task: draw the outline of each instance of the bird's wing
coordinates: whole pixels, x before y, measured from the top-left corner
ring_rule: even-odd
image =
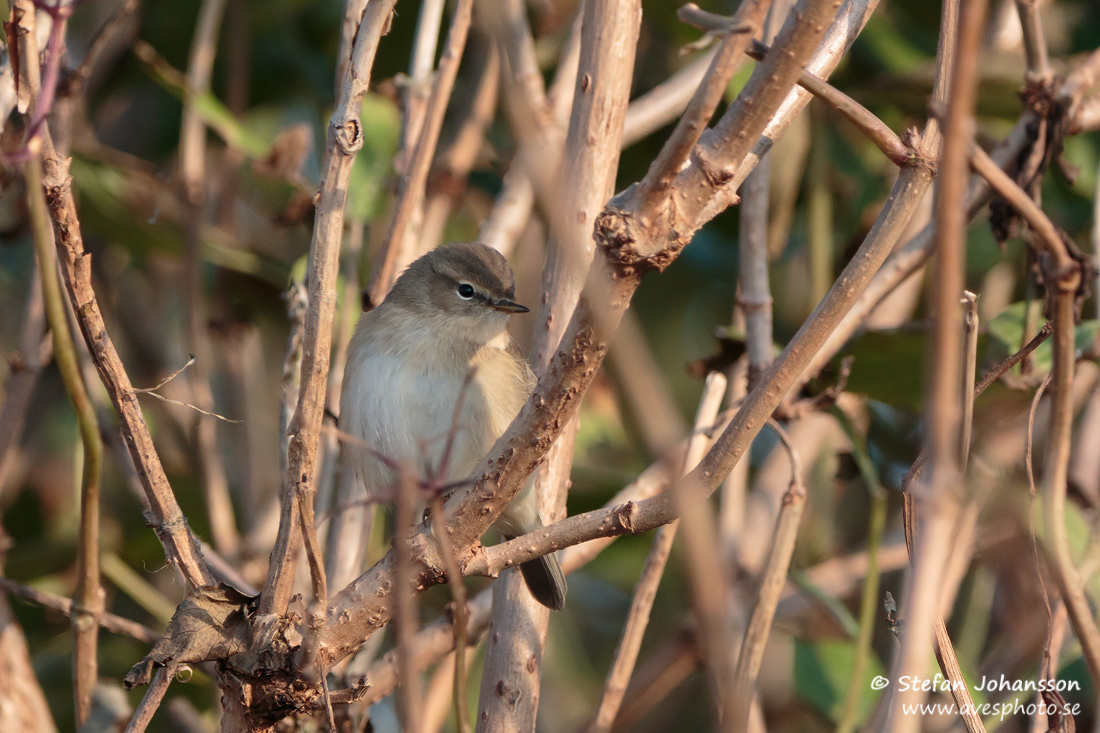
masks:
[[[506,351],[512,358],[522,366],[523,379],[528,396],[533,391],[537,383],[537,379],[533,370],[515,341],[509,337]]]

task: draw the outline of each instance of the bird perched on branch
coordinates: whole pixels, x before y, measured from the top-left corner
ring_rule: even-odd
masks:
[[[340,428],[371,447],[345,443],[345,460],[353,467],[370,496],[383,496],[398,483],[395,465],[410,467],[422,476],[442,476],[447,484],[472,478],[474,468],[517,415],[535,387],[535,375],[505,330],[510,315],[529,311],[514,301],[514,274],[503,254],[479,243],[453,243],[442,246],[414,261],[396,282],[382,304],[362,316],[349,345],[340,406]],[[553,552],[519,567],[533,598],[550,609],[562,609],[567,583]],[[523,535],[543,527],[532,482],[528,481],[493,525],[507,538]]]

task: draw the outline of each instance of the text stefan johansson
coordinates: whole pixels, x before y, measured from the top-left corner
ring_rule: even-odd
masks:
[[[1009,680],[1004,674],[997,678],[982,677],[980,681],[971,688],[977,692],[1063,692],[1080,690],[1080,681],[1060,679],[1054,680]],[[964,686],[963,682],[946,679],[940,673],[931,678],[907,675],[899,677],[896,688],[900,691],[940,691],[947,692],[960,689]]]

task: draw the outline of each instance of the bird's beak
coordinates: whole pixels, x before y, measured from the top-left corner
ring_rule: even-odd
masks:
[[[502,299],[490,303],[490,307],[498,311],[512,314],[529,312],[529,308],[507,299]]]

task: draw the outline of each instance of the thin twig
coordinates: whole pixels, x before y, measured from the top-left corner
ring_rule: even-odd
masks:
[[[976,172],[983,176],[994,190],[1017,210],[1038,237],[1044,251],[1054,260],[1057,272],[1075,267],[1075,263],[1070,254],[1062,235],[1050,219],[1027,193],[992,160],[989,155],[977,145],[970,147],[970,163]]]
[[[801,26],[808,35],[799,37],[797,45],[787,46],[788,40],[777,40],[776,45],[794,55],[785,60],[772,55],[758,66],[739,97],[754,102],[750,105],[732,104],[713,131],[706,133],[692,162],[679,177],[679,187],[687,191],[708,190],[711,195],[683,206],[685,218],[700,226],[737,201],[735,192],[761,158],[790,125],[798,112],[806,106],[813,95],[801,88],[790,89],[787,84],[795,84],[802,71],[808,71],[823,79],[827,78],[861,30],[878,4],[878,0],[843,0],[828,6],[817,6],[800,0],[793,16],[789,17],[783,33]],[[775,113],[769,116],[755,105],[766,102],[770,107],[773,95],[784,96]],[[821,42],[812,42],[811,37],[825,28]],[[799,64],[787,64],[795,58],[801,59]]]
[[[428,173],[465,45],[471,20],[473,0],[459,0],[455,8],[446,43],[432,87],[432,91],[414,152],[403,182],[403,187],[389,227],[380,261],[374,269],[369,288],[371,303],[380,304],[399,273],[397,267],[406,230],[417,207],[423,198]]]
[[[1100,689],[1100,632],[1083,590],[1081,577],[1073,563],[1065,523],[1065,508],[1068,466],[1072,436],[1073,402],[1072,388],[1075,368],[1075,300],[1081,279],[1080,270],[1059,271],[1048,265],[1044,270],[1044,277],[1052,297],[1054,335],[1053,394],[1051,421],[1048,433],[1048,448],[1043,491],[1044,522],[1053,558],[1054,573],[1075,634],[1079,642],[1095,688]]]
[[[167,403],[190,408],[204,415],[211,417],[233,424],[238,424],[243,421],[229,418],[219,414],[205,410],[193,404],[166,397],[157,392],[164,386],[188,368],[196,363],[195,357],[191,355],[183,366],[159,382],[156,386],[149,388],[134,388],[133,393],[138,394],[146,394]]]
[[[1019,16],[1028,68],[1028,80],[1041,83],[1049,83],[1053,76],[1053,72],[1050,63],[1040,11],[1041,0],[1016,0],[1015,4]]]
[[[769,283],[767,242],[768,236],[769,190],[771,179],[769,157],[764,157],[746,180],[741,189],[742,202],[739,223],[739,292],[736,301],[744,316],[747,365],[747,389],[752,389],[774,358],[772,298]]]
[[[582,12],[578,12],[569,37],[563,49],[549,93],[545,91],[525,6],[520,0],[509,0],[500,4],[492,17],[482,18],[501,50],[504,108],[512,121],[519,148],[504,179],[501,193],[479,230],[478,239],[508,255],[528,226],[535,199],[534,180],[544,167],[530,162],[532,148],[542,152],[552,172],[558,170],[565,139],[565,131],[574,100],[580,54]]]
[[[858,102],[810,72],[804,70],[798,80],[798,84],[839,112],[854,125],[893,162],[900,166],[905,164],[910,154],[910,149],[885,123]],[[763,60],[769,51],[768,45],[754,40],[751,48],[745,52],[754,59]]]
[[[1033,499],[1037,494],[1033,463],[1034,429],[1034,421],[1039,404],[1042,397],[1053,378],[1053,374],[1048,374],[1038,386],[1033,396],[1029,407],[1024,451],[1025,465],[1025,471],[1028,481],[1029,497]]]
[[[961,413],[962,419],[958,449],[959,453],[958,463],[961,471],[965,473],[969,461],[973,423],[979,328],[978,300],[976,295],[969,291],[964,291],[962,299],[963,313],[963,346],[961,394],[963,405]]]
[[[456,123],[451,143],[438,154],[431,175],[444,185],[428,185],[427,198],[419,234],[419,251],[428,251],[442,241],[445,226],[453,208],[466,188],[459,183],[467,180],[485,144],[485,134],[494,120],[500,81],[500,56],[495,47],[477,42],[481,40],[478,36],[471,45],[470,57],[478,62],[475,89],[464,110],[460,121]]]
[[[624,120],[622,146],[628,147],[669,124],[681,115],[704,78],[713,61],[717,49],[713,49],[690,62],[663,82],[631,102]]]
[[[984,391],[1032,353],[1049,338],[1053,331],[1051,323],[1047,322],[1032,339],[1019,350],[986,372],[974,386],[973,393],[974,398],[980,396]],[[926,447],[918,456],[901,481],[901,490],[907,494],[911,485],[920,476],[929,456],[929,452]]]
[[[203,231],[206,227],[206,126],[201,113],[201,101],[209,92],[219,32],[227,0],[202,0],[189,55],[180,131],[179,160],[181,192],[186,211],[185,236],[186,249],[185,272],[185,331],[188,348],[197,358],[188,380],[195,411],[214,416],[214,401],[209,372],[212,354],[207,328],[208,318],[203,297],[202,276]],[[203,495],[214,547],[224,556],[233,558],[240,544],[224,461],[218,442],[216,424],[199,419],[194,422],[194,450],[202,481]]]
[[[394,0],[379,0],[368,5],[357,33],[347,73],[341,81],[340,92],[329,128],[323,178],[311,246],[309,273],[309,305],[304,322],[302,376],[295,415],[287,429],[290,436],[279,531],[259,605],[254,642],[259,649],[266,645],[276,617],[285,612],[290,599],[301,518],[300,506],[313,500],[317,451],[325,400],[335,299],[331,296],[335,291],[347,188],[353,161],[363,144],[363,127],[359,117],[361,100],[369,87],[373,62],[380,38],[388,31]]]
[[[69,617],[73,615],[73,601],[14,581],[0,576],[0,588],[8,593]],[[162,633],[136,622],[109,612],[105,612],[98,616],[97,622],[102,629],[111,633],[132,638],[149,645],[155,644],[161,637]]]
[[[144,733],[157,710],[175,674],[176,667],[174,663],[158,669],[141,702],[128,723],[124,733]]]
[[[635,666],[655,598],[677,532],[678,520],[659,528],[635,589],[631,605],[595,717],[588,729],[590,733],[604,733],[611,730]],[[714,373],[709,375],[697,410],[695,423],[683,463],[682,474],[692,469],[703,455],[707,441],[703,431],[715,421],[726,386],[726,380],[721,374]]]
[[[458,733],[467,733],[469,729],[469,714],[467,700],[467,674],[466,651],[468,643],[467,620],[467,590],[453,546],[450,540],[441,498],[437,495],[433,500],[431,510],[434,535],[441,545],[441,554],[446,564],[448,584],[452,594],[452,601],[455,651],[453,685],[453,699],[456,727]]]
[[[960,412],[962,317],[959,302],[963,289],[967,173],[965,156],[972,134],[972,116],[976,97],[977,63],[986,3],[982,0],[968,0],[958,15],[957,30],[949,21],[958,7],[954,2],[944,3],[937,80],[949,79],[948,112],[943,133],[943,146],[936,195],[938,271],[935,286],[934,327],[930,335],[932,355],[925,422],[933,469],[930,479],[914,492],[914,512],[920,516],[906,588],[906,629],[895,665],[895,681],[921,674],[926,667],[940,608],[939,593],[952,529],[956,520],[962,485],[959,451],[962,420]],[[922,702],[926,692],[908,687],[893,693],[888,715],[888,726],[903,733],[917,729],[918,716],[904,714],[904,708]],[[937,129],[934,116],[928,126]]]
[[[79,66],[70,75],[67,81],[67,92],[69,96],[82,96],[89,78],[104,54],[115,42],[123,31],[136,32],[136,24],[130,22],[140,4],[140,0],[124,0],[114,13],[100,28],[90,44]]]
[[[718,31],[724,37],[703,81],[699,86],[671,135],[650,167],[639,188],[638,197],[642,208],[653,210],[658,200],[664,197],[713,116],[731,78],[742,61],[742,55],[751,42],[753,34],[762,24],[771,0],[747,0],[741,4],[733,17],[725,20],[724,26]],[[699,8],[691,2],[679,9],[678,16],[685,21],[700,15]]]
[[[723,731],[742,731],[747,729],[751,704],[754,696],[757,678],[779,598],[785,584],[801,517],[807,496],[802,480],[801,460],[786,431],[773,420],[769,419],[768,424],[778,435],[789,454],[791,462],[791,483],[782,500],[771,550],[754,606],[739,654],[736,667],[729,683],[729,692],[732,702],[728,710],[729,717],[723,720]]]
[[[25,165],[28,204],[33,226],[35,251],[48,324],[53,335],[54,354],[66,390],[75,411],[84,454],[80,488],[80,521],[77,554],[77,580],[74,596],[72,623],[75,639],[74,644],[73,675],[77,727],[83,726],[91,711],[93,690],[97,680],[98,618],[104,611],[104,598],[100,580],[99,537],[99,486],[102,458],[102,447],[96,415],[81,372],[67,317],[65,305],[56,274],[53,234],[42,190],[40,163],[36,156]]]
[[[398,690],[398,708],[403,730],[421,732],[422,702],[419,676],[413,667],[411,645],[418,626],[417,600],[413,586],[414,577],[409,537],[416,522],[415,518],[417,501],[416,487],[412,477],[407,468],[399,473],[395,514],[394,547],[395,551],[395,569],[394,576],[396,587],[393,594],[394,616],[399,685]]]

